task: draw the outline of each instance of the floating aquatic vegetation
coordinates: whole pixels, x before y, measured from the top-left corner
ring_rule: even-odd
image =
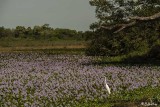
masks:
[[[65,107],[73,106],[80,102],[84,102],[104,100],[108,97],[108,93],[105,87],[104,82],[104,77],[106,77],[107,84],[110,86],[112,93],[118,92],[122,90],[131,90],[142,87],[151,86],[153,87],[160,86],[160,67],[130,66],[123,67],[117,66],[108,66],[88,65],[82,64],[90,62],[94,58],[85,56],[75,55],[49,55],[37,53],[1,53],[0,56],[1,60],[0,61],[0,97],[1,95],[0,102],[0,106],[11,106],[24,105],[25,107],[30,106],[34,107],[35,106],[53,106],[60,107],[65,105]]]

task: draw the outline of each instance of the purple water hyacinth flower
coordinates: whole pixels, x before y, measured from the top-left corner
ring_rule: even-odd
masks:
[[[160,86],[160,67],[150,67],[130,66],[122,67],[118,66],[114,66],[84,65],[90,62],[95,58],[91,57],[76,55],[50,55],[38,53],[0,53],[0,57],[4,60],[0,60],[0,65],[2,65],[0,68],[0,93],[4,96],[11,94],[11,96],[17,96],[17,93],[21,93],[20,94],[22,102],[27,102],[23,105],[34,106],[38,106],[43,105],[43,101],[49,101],[54,103],[58,106],[63,106],[62,102],[67,105],[67,102],[72,104],[79,100],[84,99],[90,101],[94,101],[95,99],[99,99],[103,100],[108,97],[108,93],[106,92],[106,88],[104,88],[104,75],[107,80],[107,84],[112,91],[112,93],[123,90],[131,90],[142,87],[151,86],[153,87]],[[35,99],[33,103],[31,99]],[[16,99],[12,99],[16,101]]]

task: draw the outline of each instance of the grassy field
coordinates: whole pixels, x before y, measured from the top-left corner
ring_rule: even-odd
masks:
[[[50,49],[78,49],[85,48],[86,44],[86,42],[81,40],[77,41],[79,40],[53,40],[55,41],[47,40],[39,40],[27,39],[23,39],[15,38],[13,39],[1,39],[0,42],[0,50],[1,52],[8,51],[24,51],[28,50],[27,51],[31,50],[31,51],[35,50],[39,50],[43,49],[41,50]]]

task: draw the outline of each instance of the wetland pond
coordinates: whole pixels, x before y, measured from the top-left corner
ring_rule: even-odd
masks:
[[[86,63],[91,63],[95,58],[82,55],[51,55],[42,53],[30,52],[25,53],[21,52],[13,53],[0,53],[0,106],[9,107],[19,106],[30,107],[86,107],[94,107],[94,105],[103,103],[107,103],[110,98],[116,97],[116,93],[120,93],[126,91],[130,91],[142,88],[149,87],[155,88],[160,86],[160,66],[125,66],[103,65],[104,66],[88,64]],[[111,95],[108,94],[105,87],[104,78],[106,77],[109,86],[111,90]]]

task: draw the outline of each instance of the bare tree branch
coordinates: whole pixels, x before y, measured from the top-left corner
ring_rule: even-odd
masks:
[[[136,24],[136,21],[132,21],[134,22],[131,22],[127,24],[123,24],[119,29],[114,32],[115,33],[117,33],[121,31],[126,28],[130,27]]]
[[[131,20],[143,21],[154,20],[160,18],[160,12],[158,13],[157,13],[151,16],[147,17],[137,17],[139,16],[134,17],[130,17]]]
[[[113,33],[117,33],[125,29],[133,26],[137,24],[139,24],[139,22],[150,21],[160,19],[160,12],[157,13],[151,16],[145,17],[137,17],[139,16],[134,17],[130,17],[131,21],[129,23],[125,24],[118,24],[111,26],[109,26],[101,25],[99,29],[102,28],[110,31],[113,30]]]

